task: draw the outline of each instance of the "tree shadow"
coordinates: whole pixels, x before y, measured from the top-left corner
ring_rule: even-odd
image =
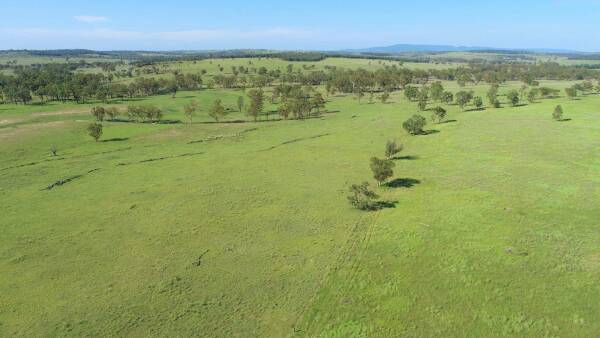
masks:
[[[408,161],[418,160],[419,158],[418,156],[408,155],[406,156],[397,156],[390,159],[395,160],[410,160]]]
[[[421,181],[416,179],[408,178],[399,178],[394,180],[387,183],[386,186],[392,188],[411,188],[415,186],[416,185],[421,184]]]
[[[113,139],[108,139],[100,141],[105,143],[108,142],[122,142],[127,141],[130,139],[128,138],[111,138]]]
[[[440,133],[440,131],[438,130],[425,130],[427,131],[423,131],[420,135],[426,136],[429,135]]]
[[[375,203],[374,203],[372,211],[377,211],[385,209],[391,209],[396,208],[396,205],[400,202],[396,201],[379,201]]]
[[[440,122],[436,123],[439,124],[443,124],[454,123],[458,122],[458,121],[454,119],[452,120],[447,120]]]
[[[155,123],[162,124],[180,124],[183,122],[180,120],[161,120]]]
[[[572,121],[572,119],[570,118],[567,118],[563,119],[557,120],[557,122],[565,122]]]

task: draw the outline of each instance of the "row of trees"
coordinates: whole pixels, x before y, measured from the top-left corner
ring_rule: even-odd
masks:
[[[377,181],[379,186],[385,184],[390,178],[394,176],[394,167],[395,169],[394,157],[403,150],[403,146],[395,140],[388,140],[385,146],[385,158],[372,157],[370,160],[370,168],[372,172],[373,178]],[[380,196],[371,189],[368,182],[362,182],[364,183],[351,185],[349,189],[350,194],[347,198],[351,205],[359,210],[370,211],[378,209],[382,203],[378,201]]]
[[[113,121],[117,121],[124,115],[129,121],[144,122],[160,122],[164,116],[161,109],[152,105],[142,105],[140,106],[128,106],[125,112],[123,112],[116,107],[107,107],[97,106],[92,108],[90,112],[92,116],[94,116],[98,122],[102,122],[106,120]]]
[[[519,63],[474,63],[467,66],[446,69],[414,70],[401,67],[395,64],[375,71],[340,69],[331,66],[324,70],[315,70],[309,67],[304,69],[289,67],[285,72],[278,69],[268,70],[264,67],[259,68],[254,75],[246,75],[249,69],[243,66],[233,67],[231,75],[221,74],[216,75],[204,82],[201,74],[182,74],[176,70],[171,78],[156,78],[138,77],[130,83],[112,83],[113,73],[103,74],[75,72],[71,64],[53,64],[37,67],[19,67],[12,76],[0,75],[0,93],[2,102],[30,103],[36,95],[41,100],[63,101],[72,100],[82,104],[91,99],[103,101],[116,98],[135,97],[168,93],[176,94],[178,90],[195,90],[205,87],[240,88],[265,88],[274,84],[312,86],[325,85],[327,94],[343,93],[356,95],[360,100],[368,93],[388,93],[399,90],[406,90],[406,95],[409,99],[423,102],[423,90],[411,85],[426,85],[433,80],[437,81],[428,87],[430,97],[434,100],[452,101],[451,93],[444,91],[439,80],[457,81],[461,86],[471,83],[478,84],[483,81],[492,84],[500,84],[510,80],[518,80],[531,87],[538,87],[540,79],[568,80],[587,79],[600,79],[600,72],[574,67],[564,66],[553,63],[527,64]],[[589,80],[576,87],[575,91],[591,90],[597,87]],[[382,95],[382,101],[388,100]]]

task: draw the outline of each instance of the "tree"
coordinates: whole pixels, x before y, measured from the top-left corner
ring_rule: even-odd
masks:
[[[380,186],[386,181],[394,175],[393,168],[395,167],[395,163],[388,159],[380,159],[376,157],[372,157],[370,166],[373,173],[373,176]]]
[[[423,128],[426,126],[427,122],[425,118],[419,115],[413,115],[413,117],[412,117],[403,123],[403,128],[408,132],[413,135],[417,135],[425,133],[424,132]]]
[[[565,88],[565,92],[567,97],[570,99],[574,99],[577,95],[577,90],[573,87],[568,87],[570,88]]]
[[[383,93],[379,98],[381,102],[381,103],[385,104],[388,100],[390,96],[389,91],[388,93],[387,91]]]
[[[173,93],[172,94],[172,98],[175,98],[178,90],[179,90],[179,86],[177,81],[178,80],[174,79],[169,83],[168,88],[169,92]]]
[[[538,93],[539,90],[536,88],[529,90],[527,97],[528,96],[527,98],[530,103],[535,103]]]
[[[102,135],[103,131],[103,127],[102,124],[98,123],[93,123],[89,125],[88,125],[87,129],[89,136],[91,136],[97,143],[98,141]]]
[[[506,96],[508,100],[511,104],[513,106],[517,106],[519,103],[520,99],[518,91],[514,90],[510,90],[506,95]]]
[[[104,107],[96,106],[97,107],[92,107],[91,112],[91,114],[95,117],[97,121],[102,122],[104,119],[106,112]]]
[[[226,115],[225,108],[223,107],[221,99],[216,99],[211,107],[209,111],[209,116],[210,116],[215,119],[216,122],[218,123],[220,119],[224,117]]]
[[[442,94],[442,101],[447,104],[451,104],[454,100],[454,94],[451,92],[447,91]]]
[[[427,100],[422,98],[418,100],[418,106],[419,110],[424,111],[427,109]]]
[[[447,114],[447,111],[443,108],[440,106],[438,106],[433,109],[433,113],[431,117],[431,121],[439,123],[442,122],[445,118]]]
[[[403,150],[403,145],[396,142],[396,140],[388,140],[385,147],[385,156],[389,159],[390,159],[394,156],[399,153]]]
[[[325,106],[326,102],[321,93],[317,92],[311,100],[310,99],[311,108],[316,110],[318,116],[320,113],[321,109],[325,108]]]
[[[419,92],[418,88],[411,86],[406,86],[404,92],[405,96],[408,100],[412,101],[418,97]]]
[[[552,115],[555,120],[560,121],[563,119],[563,109],[561,105],[557,105],[554,110],[553,115]]]
[[[184,106],[184,112],[189,121],[190,126],[193,122],[193,118],[199,106],[198,102],[196,100],[192,100],[192,101]]]
[[[351,205],[357,209],[365,211],[374,210],[377,208],[377,204],[376,200],[380,197],[370,189],[368,181],[361,184],[357,184],[351,185],[349,189],[350,195],[347,197]]]
[[[237,100],[237,104],[238,110],[240,113],[243,111],[244,105],[244,98],[243,96],[239,96]]]
[[[109,118],[111,121],[116,119],[120,114],[120,110],[116,107],[110,107],[105,109],[106,114]]]
[[[264,101],[264,93],[262,89],[253,89],[248,92],[248,95],[251,101],[248,110],[248,114],[252,116],[255,122],[259,116],[263,109]]]
[[[436,81],[431,85],[430,92],[431,98],[436,101],[437,101],[441,100],[444,93],[444,88],[441,82],[440,81]]]
[[[499,87],[498,84],[493,84],[490,88],[487,93],[488,102],[492,105],[495,106],[495,104],[498,100],[497,99]]]
[[[481,109],[483,105],[483,99],[480,97],[478,96],[474,98],[473,101],[474,104],[477,109]]]
[[[455,96],[456,103],[460,106],[463,111],[465,107],[465,106],[469,104],[473,97],[473,93],[471,92],[463,91],[459,91]]]

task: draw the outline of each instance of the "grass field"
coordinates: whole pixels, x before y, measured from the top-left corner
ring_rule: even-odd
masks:
[[[598,231],[600,187],[600,96],[592,95],[573,100],[559,98],[519,107],[464,111],[450,105],[447,123],[428,125],[429,135],[408,137],[401,124],[419,109],[396,92],[388,104],[359,102],[352,96],[330,96],[324,116],[300,121],[269,121],[213,124],[206,109],[216,97],[232,110],[225,122],[249,119],[234,109],[241,91],[205,90],[122,102],[117,105],[152,103],[163,109],[167,120],[184,120],[183,105],[196,98],[201,106],[195,124],[145,124],[106,122],[102,142],[95,142],[85,133],[91,105],[56,104],[20,106],[0,104],[0,230],[0,336],[203,336],[226,337],[472,337],[505,336],[590,337],[600,332],[600,235]],[[346,199],[348,185],[370,179],[369,158],[383,155],[385,141],[395,137],[405,146],[391,185],[377,188],[377,192],[396,207],[368,213],[353,210]],[[379,67],[378,61],[334,59],[316,63],[350,67]],[[231,62],[215,60],[172,65],[188,71]],[[555,122],[550,115],[557,104],[563,105],[567,121]],[[289,62],[253,60],[254,66],[285,67]],[[565,82],[542,83],[560,89],[572,85]],[[483,96],[488,86],[467,87]],[[521,85],[512,83],[501,87],[501,94]],[[54,158],[48,151],[53,144],[59,151]],[[445,83],[447,90],[460,90],[455,84]]]

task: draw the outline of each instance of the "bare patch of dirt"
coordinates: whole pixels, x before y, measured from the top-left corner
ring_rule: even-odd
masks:
[[[17,127],[0,129],[0,139],[9,139],[16,138],[21,136],[48,128],[52,128],[63,127],[68,121],[52,121],[54,122],[36,123],[37,124],[22,125]]]

